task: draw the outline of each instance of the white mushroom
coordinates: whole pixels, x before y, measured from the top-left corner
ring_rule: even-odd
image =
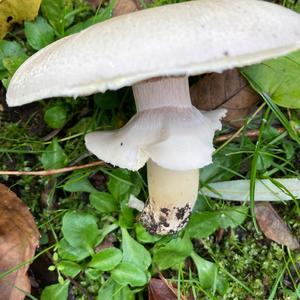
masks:
[[[165,234],[175,232],[184,226],[197,198],[198,184],[198,169],[210,163],[213,149],[212,141],[215,130],[220,129],[221,125],[219,119],[225,114],[224,110],[202,113],[195,109],[191,104],[187,76],[209,72],[220,72],[226,69],[248,65],[283,55],[300,48],[300,18],[298,14],[282,7],[267,2],[254,0],[198,0],[146,10],[114,18],[91,27],[81,32],[58,41],[35,54],[22,65],[11,80],[7,94],[8,105],[20,105],[44,98],[56,96],[71,96],[75,97],[132,85],[138,113],[119,131],[90,133],[86,137],[86,147],[100,158],[115,165],[137,171],[147,162],[148,172],[149,200],[141,216],[142,221],[152,233]]]

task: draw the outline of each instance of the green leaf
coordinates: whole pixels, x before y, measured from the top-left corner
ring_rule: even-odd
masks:
[[[130,290],[128,286],[123,286],[123,287],[111,279],[108,279],[100,289],[97,296],[96,300],[101,300],[105,299],[114,300],[134,300],[135,298],[134,293]]]
[[[150,253],[146,250],[144,246],[140,244],[136,241],[130,236],[125,228],[121,228],[122,234],[122,238],[123,262],[127,262],[133,264],[137,266],[142,270],[147,270],[151,263],[151,258]]]
[[[108,183],[108,189],[111,194],[116,198],[114,199],[120,200],[122,196],[123,196],[128,193],[132,185],[131,180],[130,171],[129,171],[125,169],[114,169],[110,174],[110,175]]]
[[[28,57],[26,56],[17,56],[13,57],[5,57],[2,61],[3,65],[8,72],[9,76],[9,78],[12,77],[12,76],[20,66]]]
[[[136,223],[135,226],[136,237],[139,242],[144,243],[154,243],[162,238],[161,236],[155,235],[150,234],[141,223]]]
[[[242,69],[242,73],[250,82],[257,91],[267,93],[273,100],[278,105],[289,108],[300,108],[300,87],[299,83],[300,73],[300,51],[299,51],[288,54],[288,55],[277,59],[269,60],[261,64],[253,65]]]
[[[242,224],[245,220],[248,214],[248,207],[246,206],[231,206],[233,207],[228,207],[219,211],[219,217],[220,227],[224,229],[225,229],[229,227],[234,228]]]
[[[81,266],[78,264],[74,262],[66,260],[64,260],[57,263],[57,269],[63,274],[67,276],[75,277],[79,274],[81,270]]]
[[[133,208],[132,210],[129,206],[128,208],[128,201],[129,197],[124,197],[123,201],[121,201],[121,213],[119,216],[119,221],[120,227],[129,228],[133,226],[135,219],[135,217],[133,213]]]
[[[50,127],[54,129],[62,128],[66,122],[68,118],[68,114],[67,110],[64,106],[60,105],[58,105],[53,107],[52,107],[45,112],[44,116],[44,120],[47,124]]]
[[[201,286],[205,289],[211,288],[215,286],[217,286],[216,285],[215,281],[218,273],[218,268],[216,264],[206,260],[197,255],[195,252],[192,252],[191,256],[196,266],[198,274],[199,281]]]
[[[55,37],[55,33],[53,29],[44,18],[39,16],[40,17],[37,17],[35,21],[31,22],[26,21],[24,25],[25,25],[25,35],[27,39],[28,44],[35,50],[39,50],[46,46],[54,41]]]
[[[272,156],[261,153],[260,154],[259,152],[258,157],[256,164],[256,167],[257,171],[264,171],[268,169],[272,164],[273,163],[273,159]]]
[[[57,284],[51,285],[45,288],[42,293],[41,296],[40,300],[67,300],[68,297],[69,281],[66,281],[62,284]]]
[[[105,192],[99,192],[95,193],[91,193],[89,197],[89,200],[92,206],[98,210],[99,212],[108,214],[118,211],[119,207],[118,203],[114,197],[110,194]]]
[[[214,231],[218,229],[220,225],[218,217],[219,215],[218,213],[207,211],[203,211],[205,212],[196,212],[191,215],[189,222],[186,228],[192,238],[202,238],[207,237],[213,233]]]
[[[133,287],[143,286],[144,285],[148,282],[149,278],[148,274],[145,273],[142,269],[135,265],[131,263],[127,262],[122,262],[120,265],[111,272],[111,276],[114,281],[116,281],[119,285],[124,286],[129,284]]]
[[[103,22],[104,21],[112,17],[112,11],[114,6],[114,2],[116,1],[111,1],[110,5],[103,9],[100,9],[99,13],[96,15],[91,17],[83,22],[78,23],[75,25],[71,27],[66,31],[66,35],[68,35],[76,33],[89,27],[97,23]]]
[[[113,247],[102,250],[94,255],[93,254],[92,260],[88,263],[88,267],[94,268],[103,271],[110,271],[113,269],[121,262],[122,258],[122,252],[118,248]]]
[[[3,59],[8,58],[12,58],[10,57],[17,58],[15,57],[27,58],[27,56],[21,45],[15,41],[12,41],[0,40],[0,71],[6,70],[3,64]]]
[[[59,257],[66,260],[75,261],[81,261],[87,257],[90,256],[90,252],[85,248],[75,247],[71,246],[66,240],[67,239],[61,239],[58,245],[58,251]]]
[[[64,151],[61,147],[56,139],[54,139],[51,143],[51,144],[47,146],[41,157],[41,161],[45,169],[56,169],[61,168],[67,165],[68,161],[67,157]]]
[[[155,244],[153,251],[153,261],[154,265],[158,265],[160,270],[169,269],[167,268],[173,267],[181,263],[191,254],[193,247],[191,241],[187,232],[186,232],[182,238],[179,237],[171,240],[165,244]]]
[[[99,230],[99,235],[98,239],[97,244],[98,245],[102,242],[109,233],[113,231],[119,227],[119,224],[117,223],[111,223],[113,224],[106,225]]]
[[[196,266],[198,274],[199,282],[202,288],[206,289],[210,289],[214,292],[217,290],[221,295],[225,294],[228,288],[228,283],[224,278],[223,276],[219,274],[218,267],[216,264],[206,260],[202,258],[193,251],[191,255],[192,258]]]
[[[248,208],[245,206],[237,206],[229,207],[231,206],[223,208],[222,210],[215,211],[197,212],[193,213],[187,226],[187,230],[192,238],[202,238],[207,237],[220,227],[225,229],[229,227],[235,228],[243,223],[247,216]]]
[[[63,36],[65,31],[65,28],[71,25],[74,19],[74,14],[71,13],[73,8],[72,1],[73,0],[43,0],[42,3],[41,7],[43,15],[47,18],[50,24],[51,24],[55,31],[58,36]]]
[[[87,278],[93,280],[97,280],[101,277],[103,272],[102,271],[97,269],[89,268],[90,269],[86,269],[85,274]]]
[[[62,227],[62,231],[65,239],[71,246],[86,249],[88,250],[90,254],[94,254],[94,247],[97,241],[98,236],[99,232],[97,225],[97,219],[93,215],[85,213],[79,212],[67,212],[63,218]]]
[[[97,107],[104,110],[112,110],[118,108],[120,104],[120,100],[118,96],[117,92],[113,91],[108,91],[104,93],[99,93],[94,95],[94,101]]]
[[[201,187],[209,182],[228,180],[235,176],[235,172],[238,172],[240,168],[241,155],[229,155],[237,150],[237,146],[230,145],[213,155],[213,163],[205,167],[200,170],[200,175]]]
[[[88,174],[86,174],[76,173],[78,172],[72,174],[72,175],[64,185],[63,188],[65,191],[72,192],[79,192],[96,193],[99,191],[93,187],[93,186],[87,178]]]

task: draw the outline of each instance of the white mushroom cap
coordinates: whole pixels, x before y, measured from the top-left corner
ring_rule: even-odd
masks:
[[[174,75],[191,75],[209,72],[220,72],[226,69],[248,65],[279,56],[300,48],[300,18],[299,14],[279,6],[264,1],[250,0],[199,0],[141,11],[111,19],[93,26],[77,34],[62,39],[50,45],[27,60],[15,74],[10,83],[7,94],[7,101],[10,106],[22,105],[39,99],[57,96],[80,96],[122,87],[151,77]]]

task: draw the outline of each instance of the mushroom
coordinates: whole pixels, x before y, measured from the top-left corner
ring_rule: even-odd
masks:
[[[10,106],[20,105],[40,99],[58,96],[70,96],[75,97],[133,85],[133,91],[136,103],[137,113],[123,128],[113,131],[104,131],[88,134],[85,139],[87,148],[99,158],[114,165],[136,171],[147,163],[149,199],[140,218],[151,233],[163,234],[174,233],[185,226],[198,195],[199,169],[211,163],[213,148],[212,140],[215,131],[221,128],[220,118],[226,114],[224,110],[201,112],[192,106],[189,94],[188,76],[210,72],[221,72],[227,69],[249,65],[280,56],[300,48],[300,18],[298,14],[290,10],[268,2],[253,0],[199,0],[149,9],[117,17],[95,25],[77,34],[63,38],[38,52],[26,61],[16,72],[10,83],[7,94],[7,101]]]

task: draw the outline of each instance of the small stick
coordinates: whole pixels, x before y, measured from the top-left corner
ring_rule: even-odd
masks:
[[[228,134],[225,134],[220,136],[214,139],[214,142],[218,143],[219,142],[223,142],[228,140],[234,137],[234,139],[239,138],[242,134],[241,132],[236,135],[236,132]],[[259,133],[259,130],[255,129],[256,130],[250,130],[244,133],[243,134],[248,137],[257,137]],[[275,129],[278,133],[282,133],[286,131],[285,128],[275,128]]]
[[[42,176],[48,176],[69,172],[76,170],[88,168],[103,165],[106,163],[102,161],[97,161],[95,162],[94,162],[82,165],[66,167],[65,168],[55,169],[36,171],[0,171],[0,175],[12,175],[19,176],[23,175]]]

